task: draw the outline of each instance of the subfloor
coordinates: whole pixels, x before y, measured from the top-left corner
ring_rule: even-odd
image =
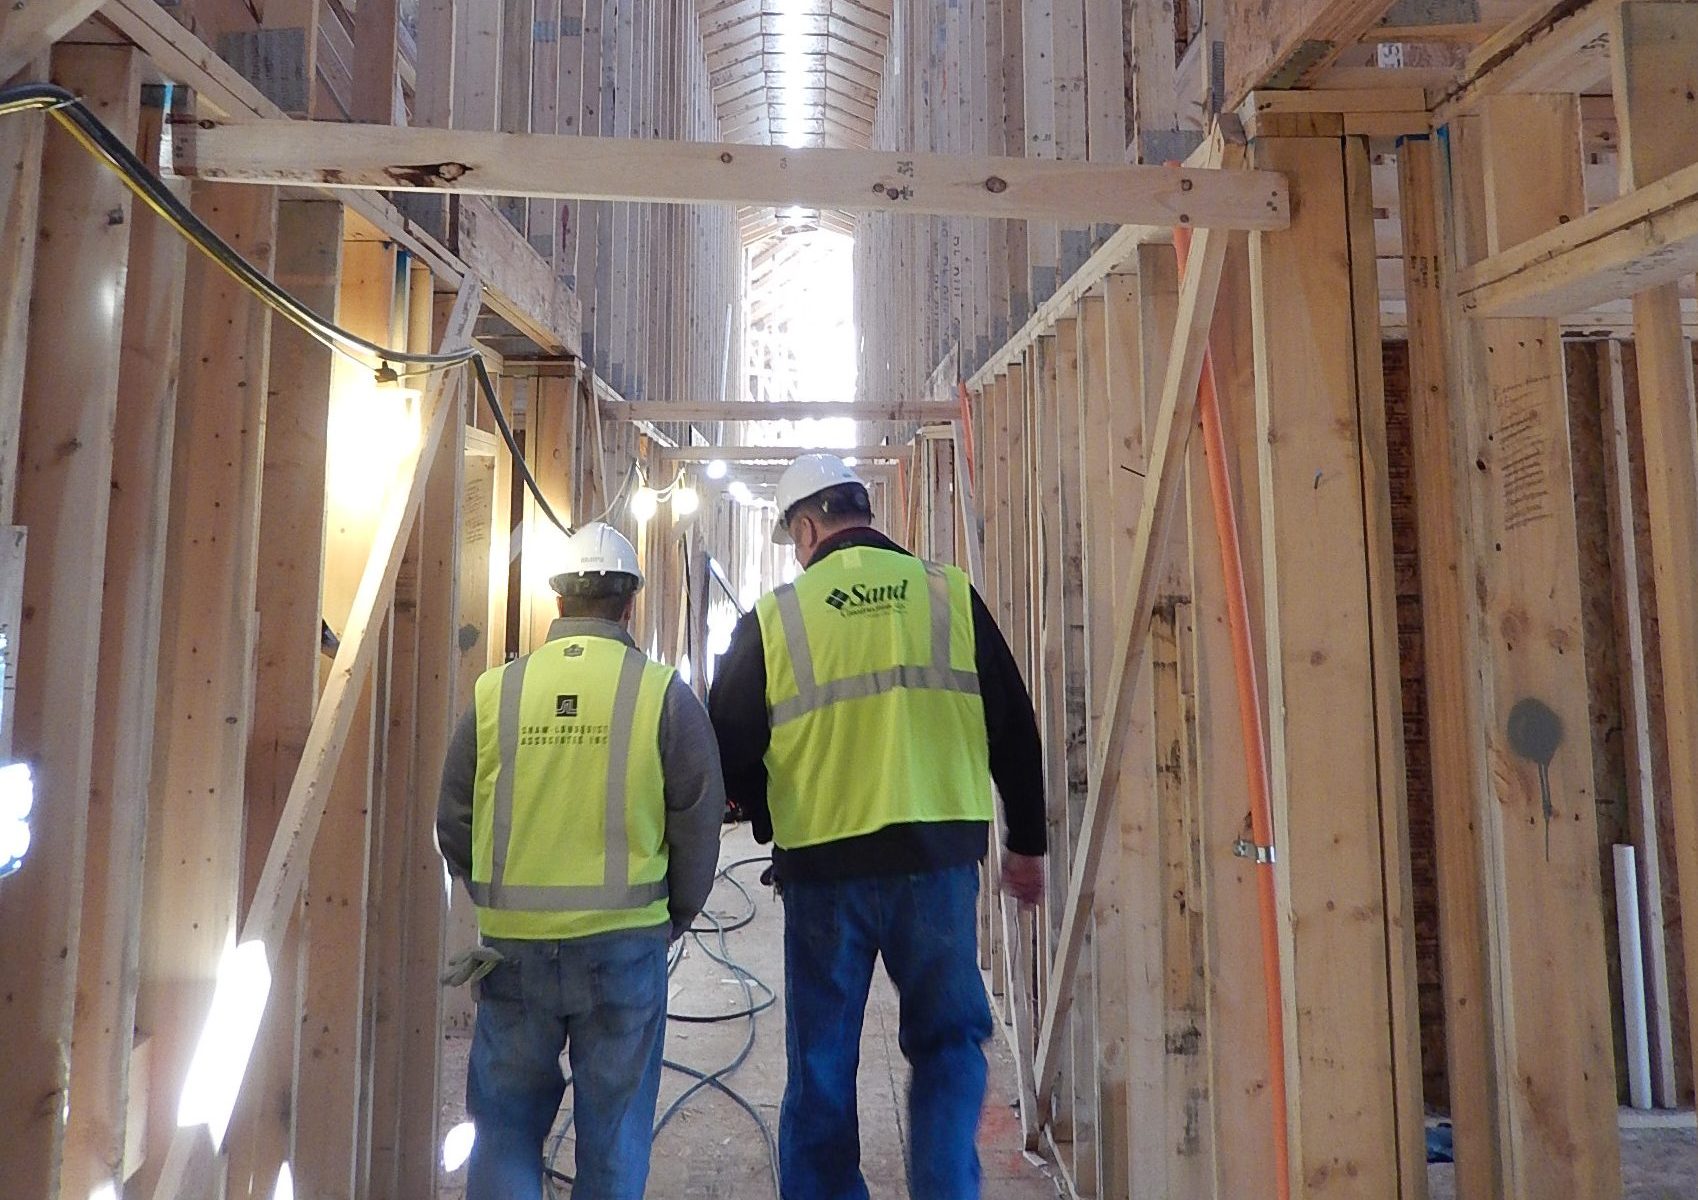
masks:
[[[753,1117],[727,1096],[704,1090],[691,1097],[664,1126],[656,1139],[647,1196],[694,1200],[767,1200],[774,1195],[767,1138]],[[725,956],[778,993],[774,1004],[755,1018],[747,1058],[723,1080],[748,1102],[774,1137],[785,1078],[781,909],[771,892],[757,883],[764,862],[736,867],[731,874],[748,892],[748,900],[730,882],[718,882],[709,909],[731,925],[754,909],[750,923],[725,934]],[[897,1046],[897,997],[882,969],[877,972],[864,1026],[859,1080],[863,1172],[873,1199],[905,1197],[907,1067]],[[987,1044],[991,1084],[979,1131],[985,1200],[1054,1200],[1058,1192],[1045,1165],[1024,1154],[1013,1104],[1013,1062],[1000,1035]],[[677,1016],[732,1015],[749,1006],[738,972],[713,960],[707,951],[721,952],[717,937],[686,938],[685,952],[672,977],[669,1010]],[[710,1073],[735,1060],[750,1040],[750,1020],[742,1017],[714,1024],[669,1022],[666,1059]],[[444,1047],[444,1130],[464,1121],[464,1087],[469,1038],[451,1036]],[[745,826],[727,827],[722,845],[721,866],[764,855]],[[658,1115],[662,1116],[693,1080],[677,1070],[664,1073]],[[573,1151],[570,1129],[561,1127],[556,1169],[570,1175]],[[461,1200],[465,1175],[463,1167],[445,1177],[443,1200]],[[570,1189],[560,1184],[555,1195],[570,1196]],[[763,994],[751,984],[757,1003]]]

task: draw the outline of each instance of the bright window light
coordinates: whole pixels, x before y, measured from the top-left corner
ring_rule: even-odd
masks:
[[[34,796],[32,771],[27,763],[12,763],[0,768],[0,879],[15,872],[23,865],[32,840],[30,820]]]
[[[677,671],[680,679],[687,687],[693,683],[693,667],[690,659],[687,655],[679,660]]]
[[[658,494],[653,488],[643,485],[632,495],[629,506],[630,515],[640,525],[645,524],[654,517],[658,509]]]
[[[777,22],[778,75],[780,92],[780,112],[784,129],[783,144],[794,147],[806,145],[808,140],[804,128],[808,115],[807,89],[809,60],[806,50],[806,14],[802,0],[784,0]]]
[[[227,949],[220,967],[210,1011],[192,1059],[180,1100],[177,1117],[179,1127],[206,1125],[216,1149],[221,1147],[260,1024],[272,980],[264,942],[255,940]]]
[[[462,1122],[449,1130],[444,1140],[442,1161],[445,1172],[451,1173],[460,1169],[468,1160],[475,1141],[475,1128],[472,1122]]]
[[[290,1164],[286,1161],[280,1168],[278,1178],[274,1189],[273,1200],[294,1200],[294,1189]]]
[[[109,1181],[93,1189],[89,1195],[89,1200],[118,1200],[115,1184]]]
[[[714,480],[724,479],[729,469],[726,462],[722,460],[713,460],[707,464],[705,472],[708,478]]]
[[[670,500],[671,506],[675,515],[681,517],[688,516],[696,512],[700,505],[700,496],[694,488],[681,484],[672,494]]]

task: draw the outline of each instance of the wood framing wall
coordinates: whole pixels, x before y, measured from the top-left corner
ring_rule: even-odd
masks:
[[[465,368],[388,387],[279,317],[156,217],[50,119],[34,114],[0,119],[6,185],[0,492],[7,524],[7,752],[35,767],[38,831],[26,867],[0,889],[0,913],[20,931],[0,957],[7,1115],[0,1164],[8,1197],[248,1195],[270,1200],[286,1164],[298,1195],[418,1198],[434,1194],[440,1158],[440,1033],[463,1023],[463,996],[437,986],[444,955],[470,942],[469,914],[449,905],[434,839],[435,789],[448,736],[478,672],[538,643],[553,609],[546,582],[561,538],[528,495]],[[702,656],[685,589],[710,524],[739,583],[741,546],[766,537],[722,501],[689,527],[663,516],[638,529],[624,510],[639,461],[658,487],[675,468],[631,423],[602,423],[602,406],[632,397],[718,399],[737,366],[728,309],[740,304],[741,244],[733,209],[490,201],[327,197],[231,184],[171,184],[209,227],[315,311],[380,344],[418,352],[477,343],[542,490],[564,522],[606,515],[640,540],[650,580],[637,635],[669,660]],[[712,139],[720,134],[690,5],[575,4],[421,4],[416,27],[383,1],[269,4],[124,0],[96,19],[30,36],[61,39],[24,74],[68,86],[155,167],[168,122],[232,113]],[[229,982],[237,944],[263,946],[270,995],[220,1156],[180,1107],[218,985]]]
[[[767,4],[715,1],[104,0],[0,16],[0,64],[71,88],[148,163],[192,135],[224,154],[284,129],[293,148],[407,137],[549,135],[549,163],[597,157],[597,201],[545,182],[520,198],[402,186],[358,191],[332,167],[241,183],[189,161],[168,184],[210,227],[318,312],[383,345],[480,353],[519,445],[517,462],[464,368],[389,387],[280,318],[193,249],[42,113],[0,116],[0,627],[7,635],[0,751],[35,768],[36,837],[23,871],[0,881],[0,1188],[25,1200],[272,1195],[285,1164],[300,1196],[421,1198],[437,1187],[440,1035],[469,1029],[470,999],[435,986],[442,959],[476,934],[464,896],[445,896],[431,822],[443,748],[478,675],[545,636],[559,534],[522,474],[567,524],[605,516],[634,538],[647,575],[635,636],[704,687],[711,630],[794,565],[768,542],[772,513],[705,488],[700,515],[633,521],[627,499],[737,445],[745,236],[775,236],[769,212],[687,201],[708,175],[792,170],[846,203],[876,174],[880,212],[822,211],[821,225],[854,230],[860,402],[877,511],[915,551],[968,567],[1025,669],[1043,736],[1051,850],[1045,904],[1024,910],[984,887],[980,961],[1015,1058],[1022,1128],[1073,1196],[1177,1200],[1265,1195],[1284,1152],[1289,1195],[1422,1200],[1425,1114],[1451,1117],[1459,1200],[1622,1196],[1617,1106],[1630,1096],[1621,955],[1643,956],[1651,1098],[1663,1108],[1692,1102],[1698,922],[1681,919],[1698,886],[1698,414],[1698,4],[1637,0],[1408,5],[1352,0],[1152,4],[1119,0],[816,0],[808,32],[851,68],[828,72],[818,129],[773,100]],[[263,951],[270,991],[221,1154],[183,1103],[215,995],[248,945]],[[1183,267],[1168,227],[1090,222],[1089,197],[1043,195],[1041,163],[1145,164],[1092,178],[1145,181],[1135,200],[1193,230]],[[558,138],[716,143],[660,182],[628,180],[635,154]],[[1278,178],[1264,210],[1193,218],[1185,193]],[[881,155],[941,172],[924,217],[900,212]],[[967,156],[1001,156],[1016,220],[949,174]],[[767,147],[739,168],[722,139],[794,136],[859,148],[849,159]],[[1640,930],[1618,928],[1614,847],[1635,848]],[[763,492],[778,467],[737,468]]]
[[[1696,149],[1682,124],[1698,43],[1698,5],[1627,2],[1471,17],[1471,32],[1439,31],[1420,70],[1360,50],[1416,35],[1365,6],[1292,5],[1279,16],[1327,35],[1295,50],[1244,42],[1244,14],[1227,11],[1224,85],[1192,113],[1236,111],[1248,132],[1247,163],[1284,173],[1294,191],[1291,229],[1252,233],[1227,250],[1210,334],[1261,694],[1277,862],[1260,866],[1234,852],[1252,840],[1220,547],[1200,435],[1192,437],[1173,539],[1158,556],[1163,412],[1186,338],[1202,337],[1161,231],[1121,231],[1048,281],[1067,244],[1035,229],[974,262],[972,223],[866,217],[857,255],[892,296],[859,295],[869,328],[920,330],[927,354],[894,336],[866,340],[864,394],[886,401],[968,387],[977,487],[958,469],[951,489],[911,479],[912,530],[931,530],[941,504],[982,533],[981,585],[1028,671],[1047,749],[1052,845],[1048,899],[1029,925],[986,912],[984,966],[1016,1053],[1036,1066],[1024,1113],[1031,1141],[1051,1145],[1074,1196],[1231,1196],[1267,1193],[1272,1119],[1254,876],[1274,871],[1290,1184],[1292,1195],[1425,1196],[1424,1113],[1453,1117],[1459,1197],[1622,1194],[1616,1107],[1629,1097],[1621,954],[1643,955],[1654,1103],[1689,1104],[1693,1048],[1681,882],[1691,894],[1678,674],[1693,676],[1679,600],[1698,433],[1692,426],[1694,267],[1686,225],[1649,216],[1652,203],[1682,205]],[[1074,8],[1000,27],[1027,86],[962,110],[950,133],[1022,122],[1029,155],[1066,136]],[[916,49],[898,24],[879,133],[920,150],[976,43],[939,17]],[[1636,848],[1640,946],[1618,933],[1613,844]],[[1133,85],[1125,154],[1135,158],[1174,110],[1139,110]],[[1183,74],[1196,38],[1152,38]],[[1152,61],[1128,20],[1127,69]],[[1028,292],[1003,271],[1023,252]],[[973,307],[987,272],[994,302]],[[1635,117],[1649,148],[1634,158]]]

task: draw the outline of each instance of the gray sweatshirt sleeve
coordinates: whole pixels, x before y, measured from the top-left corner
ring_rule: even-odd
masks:
[[[688,927],[705,905],[719,865],[719,832],[725,814],[726,800],[716,738],[705,707],[682,681],[674,677],[665,699],[660,726],[660,748],[665,785],[666,819],[665,837],[669,853],[668,886],[672,929],[675,936]]]
[[[453,877],[470,880],[472,863],[473,819],[473,799],[477,766],[477,737],[475,708],[470,708],[460,719],[453,731],[445,761],[438,802],[437,831],[438,845]]]

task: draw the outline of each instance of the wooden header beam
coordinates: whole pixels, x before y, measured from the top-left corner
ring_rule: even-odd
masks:
[[[602,138],[290,121],[207,122],[178,140],[176,169],[191,177],[244,183],[673,203],[724,203],[974,216],[1045,221],[1264,230],[1285,228],[1290,220],[1286,181],[1276,173],[1119,165],[1055,160],[617,138]]]
[[[661,462],[695,463],[717,461],[730,462],[784,462],[806,454],[827,453],[860,460],[897,460],[911,457],[912,447],[876,445],[849,447],[763,446],[740,445],[724,446],[661,447],[655,456]]]
[[[935,423],[959,420],[960,408],[954,404],[920,401],[887,403],[873,402],[749,401],[700,402],[634,401],[603,401],[602,418],[609,421],[690,422],[749,421],[790,421],[820,419],[846,419],[900,423]]]

